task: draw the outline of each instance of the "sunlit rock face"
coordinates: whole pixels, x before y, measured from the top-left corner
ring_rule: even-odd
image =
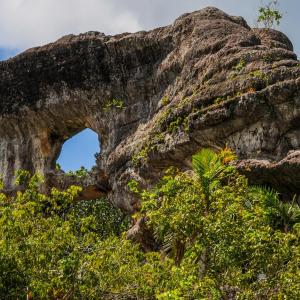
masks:
[[[12,187],[15,169],[25,169],[44,174],[49,182],[63,182],[63,174],[56,174],[54,170],[57,157],[65,140],[85,128],[90,128],[100,135],[101,153],[86,186],[96,194],[107,194],[115,204],[129,211],[137,207],[136,201],[127,188],[127,182],[134,178],[144,186],[151,186],[167,166],[174,165],[184,169],[190,167],[190,156],[203,147],[217,149],[226,145],[236,151],[240,160],[238,166],[255,182],[272,185],[287,193],[297,193],[300,189],[300,159],[297,151],[300,147],[300,65],[293,51],[293,46],[286,36],[274,30],[251,29],[241,17],[232,17],[217,9],[212,7],[181,16],[172,25],[147,32],[127,33],[111,37],[97,32],[90,32],[76,36],[66,36],[52,44],[28,50],[16,57],[0,63],[0,170],[8,187]]]

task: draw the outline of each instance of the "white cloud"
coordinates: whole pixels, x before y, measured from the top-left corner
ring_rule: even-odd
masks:
[[[4,0],[0,0],[0,47],[11,48],[18,48],[22,49],[43,44],[54,41],[63,35],[72,33],[76,34],[92,30],[105,32],[107,34],[113,34],[128,31],[136,31],[142,29],[137,19],[130,11],[125,8],[119,9],[117,1],[97,0]]]
[[[72,33],[76,34],[92,30],[99,31],[109,34],[114,34],[128,31],[133,32],[139,30],[148,29],[169,24],[182,13],[197,10],[209,5],[218,7],[233,15],[241,15],[247,19],[250,25],[254,25],[257,12],[261,0],[242,1],[238,0],[127,0],[0,0],[0,48],[21,50],[54,41],[64,35]],[[300,41],[298,33],[295,28],[299,27],[299,18],[300,0],[282,1],[280,6],[284,14],[284,18],[281,29],[288,34],[295,46],[296,52],[300,53]]]

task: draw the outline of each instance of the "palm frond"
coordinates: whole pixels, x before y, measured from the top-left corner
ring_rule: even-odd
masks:
[[[164,238],[162,248],[163,252],[168,253],[173,250],[176,244],[176,240],[175,235],[173,232],[170,232],[164,236]]]
[[[279,197],[279,193],[273,189],[269,187],[265,186],[254,186],[250,189],[253,194],[257,194],[259,196],[264,196],[265,206],[269,207],[273,207],[277,206],[280,202]]]
[[[266,208],[269,221],[272,227],[286,231],[291,230],[295,224],[300,222],[300,207],[298,203],[295,203],[295,196],[292,202],[286,202],[281,201],[279,197],[279,193],[268,187],[262,187],[256,186],[251,189],[251,192],[259,196],[263,196],[264,204]]]
[[[202,150],[193,156],[193,168],[200,179],[201,178],[205,177],[211,179],[214,179],[223,169],[223,165],[217,154],[212,151],[213,150],[207,149],[202,149]]]
[[[218,183],[217,178],[219,174],[223,171],[225,166],[223,164],[216,153],[209,149],[203,149],[192,157],[193,168],[204,190],[207,200],[210,196],[210,192],[216,187]]]

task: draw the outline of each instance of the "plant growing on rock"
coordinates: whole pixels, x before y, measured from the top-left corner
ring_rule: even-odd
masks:
[[[214,101],[213,103],[215,104],[219,104],[223,103],[226,99],[223,97],[217,97]]]
[[[104,111],[109,111],[114,108],[119,109],[124,109],[125,105],[123,100],[113,98],[113,99],[105,101],[104,105],[103,106]]]
[[[65,174],[68,176],[75,176],[81,178],[86,177],[88,175],[89,171],[83,166],[81,166],[80,169],[73,171],[69,171]]]
[[[245,59],[240,59],[240,60],[236,66],[235,65],[234,69],[237,73],[241,73],[245,68],[246,67],[246,63]]]
[[[266,85],[264,86],[268,86],[270,82],[270,78],[268,74],[262,70],[258,69],[253,71],[248,74],[250,78],[258,79],[259,80],[264,81],[262,82]]]
[[[276,0],[272,0],[274,1],[270,1],[267,5],[259,7],[258,13],[259,13],[257,20],[258,23],[262,23],[263,24],[265,28],[270,29],[275,27],[275,25],[279,26],[282,18],[283,17],[282,13],[278,10],[278,1]]]
[[[139,166],[143,164],[146,164],[148,160],[148,156],[150,151],[152,150],[150,146],[147,144],[141,149],[135,153],[133,155],[131,159],[132,162],[134,166]]]
[[[168,105],[170,102],[170,98],[168,96],[164,96],[161,100],[161,104],[164,106]]]

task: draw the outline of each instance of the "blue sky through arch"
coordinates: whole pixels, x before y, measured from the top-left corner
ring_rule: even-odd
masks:
[[[62,150],[59,157],[57,161],[60,165],[62,170],[67,171],[73,170],[72,171],[80,169],[81,165],[88,169],[95,165],[95,153],[100,153],[100,147],[99,143],[98,136],[95,132],[90,129],[85,129],[72,137],[63,144]]]

